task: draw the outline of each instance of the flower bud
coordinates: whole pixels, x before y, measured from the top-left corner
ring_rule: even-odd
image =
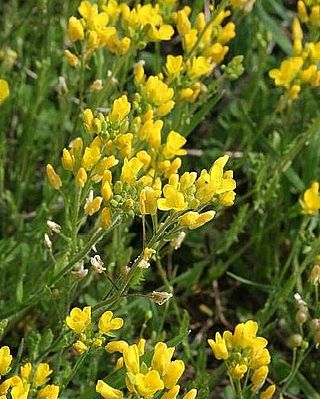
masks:
[[[303,341],[303,336],[302,338],[301,334],[294,334],[290,336],[287,342],[288,346],[292,349],[299,347],[300,347]]]

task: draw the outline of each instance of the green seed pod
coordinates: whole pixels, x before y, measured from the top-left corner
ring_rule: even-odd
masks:
[[[299,347],[300,347],[303,341],[303,338],[301,334],[294,334],[290,336],[287,342],[287,345],[292,349]]]

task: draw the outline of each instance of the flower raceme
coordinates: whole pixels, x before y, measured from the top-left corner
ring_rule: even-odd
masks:
[[[155,346],[150,364],[144,363],[145,344],[145,340],[141,339],[137,344],[130,345],[125,341],[115,341],[107,343],[106,350],[111,353],[119,352],[122,356],[117,363],[119,367],[125,366],[126,372],[126,387],[129,393],[137,394],[142,398],[148,399],[161,393],[161,398],[166,399],[176,398],[180,390],[180,386],[177,384],[185,369],[184,361],[178,360],[172,360],[175,349],[174,347],[168,347],[164,342],[158,342]],[[100,379],[96,386],[96,391],[105,399],[113,398],[118,399],[125,397],[125,393],[112,387]],[[184,399],[195,399],[197,392],[194,388],[185,394]]]
[[[234,333],[226,330],[221,337],[218,331],[215,336],[215,340],[209,338],[208,342],[216,359],[225,361],[230,379],[240,381],[244,377],[246,373],[250,373],[251,377],[251,389],[253,393],[257,393],[263,386],[266,380],[269,371],[268,366],[271,360],[269,352],[266,348],[267,342],[265,338],[257,336],[258,326],[256,322],[250,320],[246,322],[238,324],[235,328]],[[260,396],[264,398],[271,398],[275,390],[275,386],[269,386]]]
[[[111,226],[113,221],[117,215],[155,215],[158,211],[179,213],[180,226],[192,229],[198,228],[212,219],[215,211],[211,210],[201,213],[200,209],[217,205],[230,206],[234,203],[236,182],[233,178],[233,172],[224,169],[229,157],[225,155],[216,160],[210,169],[201,171],[199,176],[194,172],[189,172],[179,175],[181,159],[188,152],[183,148],[187,141],[180,133],[171,130],[166,137],[162,131],[163,125],[162,119],[156,119],[151,108],[142,117],[133,103],[129,101],[125,94],[115,100],[108,115],[99,114],[95,116],[94,112],[88,108],[83,111],[84,129],[90,142],[86,147],[82,138],[78,137],[71,142],[69,149],[63,148],[61,162],[64,169],[73,175],[76,190],[86,190],[88,195],[83,204],[84,213],[88,216],[99,214],[101,226],[107,228]],[[47,164],[48,183],[56,190],[62,190],[62,180],[51,164]]]
[[[59,391],[59,386],[51,384],[47,385],[48,380],[53,371],[52,371],[47,363],[40,363],[34,368],[31,363],[26,363],[20,367],[20,373],[11,376],[2,381],[0,385],[0,397],[4,399],[8,397],[7,395],[11,395],[12,399],[27,399],[32,397],[36,394],[39,399],[58,399]],[[12,358],[9,347],[5,346],[0,348],[0,373],[2,376],[8,374],[10,371],[10,365],[12,361]]]
[[[112,336],[112,332],[121,329],[123,325],[123,318],[114,317],[113,312],[109,311],[105,311],[100,317],[98,321],[98,333],[95,332],[91,317],[91,306],[87,306],[82,309],[76,307],[71,310],[65,321],[67,326],[80,338],[73,345],[75,350],[80,353],[86,352],[89,347],[97,348],[101,346],[104,340],[104,335],[108,336]]]

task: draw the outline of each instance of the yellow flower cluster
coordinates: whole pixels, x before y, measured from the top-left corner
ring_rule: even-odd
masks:
[[[320,6],[317,1],[300,0],[297,4],[298,15],[293,19],[292,28],[292,34],[293,52],[292,56],[282,61],[279,69],[273,69],[269,71],[269,75],[275,82],[275,86],[281,86],[286,87],[288,99],[293,100],[297,99],[301,90],[301,86],[305,85],[309,85],[313,87],[320,87],[320,71],[318,67],[320,59],[320,41],[308,41],[304,40],[305,35],[302,28],[302,24],[305,24],[306,28],[311,31],[316,27],[320,27]],[[310,11],[308,12],[309,7]]]
[[[59,391],[59,386],[51,384],[47,385],[48,378],[52,373],[52,371],[47,363],[39,363],[34,371],[31,363],[27,363],[20,367],[20,375],[14,375],[4,380],[0,385],[0,398],[5,399],[10,391],[11,399],[26,399],[32,396],[32,398],[36,392],[38,399],[58,399]],[[0,375],[5,375],[9,373],[12,360],[9,347],[5,346],[0,348]]]
[[[152,358],[149,365],[144,361],[145,347],[145,340],[141,338],[137,344],[130,345],[125,341],[114,341],[107,344],[106,350],[111,353],[118,352],[122,355],[117,362],[117,368],[125,366],[126,372],[126,387],[129,392],[138,394],[140,398],[150,398],[161,393],[161,396],[156,396],[162,399],[175,399],[179,393],[180,389],[178,382],[185,370],[185,363],[181,360],[172,360],[175,349],[174,347],[168,347],[164,342],[159,342],[155,345]],[[96,386],[96,391],[105,399],[113,398],[116,399],[121,399],[127,396],[121,390],[115,389],[100,379]],[[183,399],[194,399],[197,394],[197,389],[192,389],[183,396]]]
[[[94,330],[94,326],[91,320],[91,306],[87,306],[82,309],[78,308],[73,308],[70,313],[66,318],[66,325],[80,338],[74,343],[73,347],[78,353],[82,353],[88,350],[90,347],[95,348],[100,348],[104,341],[104,335],[112,335],[112,331],[121,329],[123,325],[123,321],[121,318],[113,317],[113,313],[110,311],[105,311],[98,320],[98,334]]]
[[[173,27],[164,21],[160,4],[153,5],[149,4],[142,5],[138,4],[130,8],[126,2],[119,3],[115,0],[108,1],[108,4],[102,4],[99,8],[97,4],[93,4],[86,0],[79,4],[78,11],[82,18],[70,17],[68,24],[68,37],[71,43],[82,42],[85,58],[89,57],[97,48],[106,47],[111,53],[118,54],[125,54],[130,48],[137,49],[141,49],[145,47],[148,42],[153,42],[170,40],[174,33]],[[80,61],[78,55],[66,50],[65,56],[70,65],[74,67],[78,66]]]
[[[228,206],[233,204],[235,196],[234,190],[236,186],[232,171],[223,171],[228,159],[227,154],[215,161],[209,171],[203,170],[198,176],[196,172],[186,172],[179,176],[178,171],[181,165],[181,158],[187,151],[183,147],[187,140],[178,132],[170,131],[166,136],[162,131],[164,122],[155,116],[152,109],[141,115],[139,106],[129,102],[125,94],[115,100],[108,115],[99,114],[95,116],[91,109],[87,109],[83,112],[84,126],[87,133],[86,140],[90,142],[86,147],[80,137],[73,140],[69,149],[65,148],[62,155],[62,165],[65,170],[72,172],[78,189],[88,193],[84,206],[85,214],[91,216],[101,209],[100,216],[102,227],[109,227],[117,215],[155,215],[158,210],[178,212],[177,216],[181,225],[193,229],[202,225],[213,218],[214,211],[200,213],[203,208],[214,205]],[[63,182],[50,164],[46,166],[50,185],[55,189],[61,189]],[[166,96],[155,88],[153,102],[157,101],[158,96]],[[159,99],[157,110],[162,106]]]
[[[303,213],[312,215],[316,215],[318,212],[320,208],[319,182],[315,182],[313,183],[312,183],[311,187],[306,190],[303,195],[303,199],[300,202],[302,209]]]
[[[269,370],[268,365],[271,361],[269,351],[265,348],[268,342],[265,338],[257,336],[258,326],[256,322],[250,320],[244,323],[241,323],[236,326],[233,334],[229,331],[224,331],[222,338],[219,332],[216,333],[215,340],[209,338],[208,342],[216,359],[225,361],[229,375],[232,380],[239,381],[247,374],[251,377],[251,389],[253,393],[257,393],[263,386],[266,380]],[[275,386],[271,385],[266,391],[262,392],[261,397],[263,399],[271,398],[275,390]]]

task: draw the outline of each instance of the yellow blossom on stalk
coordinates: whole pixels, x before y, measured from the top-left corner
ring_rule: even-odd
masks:
[[[164,384],[167,389],[172,389],[177,383],[180,378],[184,372],[185,368],[185,363],[181,360],[175,360],[171,362],[170,362],[166,369],[166,374],[162,377]]]
[[[81,309],[76,307],[72,309],[69,316],[67,316],[66,321],[67,326],[77,334],[81,334],[88,328],[91,323],[91,307],[89,306],[85,306],[82,311]]]
[[[195,399],[197,395],[197,391],[196,389],[192,389],[186,393],[183,397],[182,399]]]
[[[304,193],[303,198],[300,202],[302,209],[303,213],[312,215],[316,215],[318,212],[320,208],[319,182],[315,182],[313,183],[312,183],[311,187],[307,189]]]
[[[80,41],[84,39],[84,32],[83,27],[80,20],[79,20],[73,16],[69,18],[68,25],[68,36],[71,42],[72,41],[73,42],[77,41],[81,40]]]
[[[65,170],[73,171],[73,165],[74,167],[75,160],[74,156],[70,153],[70,151],[65,148],[63,150],[63,154],[61,158],[62,165]]]
[[[123,395],[121,391],[113,388],[107,384],[104,381],[100,380],[99,379],[96,385],[96,392],[97,392],[105,399],[122,399],[123,397]]]
[[[275,86],[284,86],[288,88],[293,80],[297,77],[298,73],[301,69],[303,64],[303,59],[299,56],[295,56],[297,57],[292,57],[281,62],[280,69],[273,69],[269,71],[269,76],[275,80]]]
[[[32,370],[32,366],[31,363],[26,363],[26,364],[20,367],[20,374],[23,380],[28,381],[29,381]]]
[[[114,101],[113,104],[111,112],[109,116],[109,119],[112,123],[117,122],[121,122],[129,113],[131,108],[131,104],[128,100],[126,95],[124,95]]]
[[[117,352],[123,353],[124,351],[124,350],[128,349],[129,346],[127,342],[122,340],[118,341],[113,341],[108,343],[105,348],[108,352],[112,353]]]
[[[235,366],[231,367],[229,371],[231,378],[235,380],[239,380],[243,378],[248,369],[246,365],[244,364],[236,364]]]
[[[0,104],[9,96],[10,92],[9,86],[7,81],[3,79],[0,79]]]
[[[11,395],[12,399],[27,399],[28,397],[29,392],[30,388],[30,384],[24,384],[21,382],[20,382],[12,388],[11,393]]]
[[[160,377],[158,372],[154,370],[152,370],[144,374],[140,373],[135,376],[135,385],[138,392],[138,394],[147,399],[152,397],[157,392],[163,389],[164,388],[164,384]]]
[[[129,160],[126,158],[124,159],[124,163],[122,168],[120,180],[123,182],[134,183],[136,180],[136,176],[140,170],[143,166],[143,164],[138,158],[134,157]]]
[[[1,375],[5,375],[9,372],[10,368],[10,365],[12,361],[12,356],[10,353],[10,349],[8,346],[4,346],[0,348],[0,377]]]
[[[64,56],[66,60],[71,67],[77,67],[79,65],[80,61],[78,57],[74,54],[68,50],[65,50],[64,52]]]
[[[107,207],[106,207],[102,209],[101,214],[101,224],[103,228],[109,228],[112,224],[112,216],[111,209]]]
[[[139,350],[136,344],[132,345],[131,345],[124,349],[123,353],[124,361],[126,368],[128,372],[134,374],[134,375],[139,373],[140,369],[139,352]]]
[[[207,58],[203,56],[198,56],[200,57],[195,57],[190,61],[192,62],[187,65],[187,74],[193,79],[197,79],[201,77],[202,76],[207,75],[211,72],[212,68],[212,65]]]
[[[174,90],[166,85],[163,81],[160,80],[158,76],[150,76],[145,83],[144,88],[146,95],[147,101],[156,106],[160,108],[160,113],[158,112],[159,116],[165,116],[167,110],[167,114],[171,110],[174,104],[172,100],[174,94]]]
[[[183,193],[179,192],[176,187],[173,186],[169,184],[166,184],[163,189],[163,192],[164,198],[162,198],[158,199],[157,203],[158,207],[159,210],[166,211],[170,210],[181,211],[185,210],[187,207]]]
[[[181,56],[177,56],[169,55],[167,56],[166,67],[166,71],[168,76],[171,77],[177,76],[182,70],[183,66],[183,57]]]
[[[82,166],[78,171],[75,178],[76,185],[81,188],[83,188],[85,186],[87,179],[87,174],[84,168]]]
[[[208,342],[217,360],[226,360],[229,356],[229,355],[225,339],[221,337],[220,333],[218,331],[215,336],[215,342],[213,339],[209,339]]]
[[[164,147],[163,152],[164,156],[168,159],[170,159],[177,155],[179,156],[186,155],[186,150],[180,148],[183,147],[186,142],[186,140],[183,136],[178,133],[174,131],[170,131],[168,135],[166,143]]]
[[[260,398],[261,399],[272,399],[273,396],[276,390],[276,386],[274,385],[270,385],[266,390],[261,393]]]
[[[252,384],[253,384],[252,389],[253,392],[258,392],[264,384],[268,374],[269,370],[267,366],[262,366],[257,369],[254,372],[251,378]]]
[[[59,175],[56,173],[52,165],[51,164],[47,164],[46,168],[48,180],[51,187],[57,190],[61,188],[62,184],[62,182]]]
[[[140,193],[140,210],[141,214],[145,215],[149,214],[154,216],[157,212],[157,202],[159,198],[161,195],[161,190],[155,190],[151,187],[145,187]]]
[[[58,399],[59,391],[59,386],[55,385],[47,385],[47,386],[40,390],[38,394],[38,398],[41,399]]]
[[[77,340],[73,345],[73,347],[77,353],[81,354],[87,351],[88,349],[87,345],[83,342],[79,340]]]
[[[81,166],[87,171],[87,170],[91,170],[97,163],[99,160],[101,156],[100,150],[99,147],[94,145],[95,146],[90,147],[86,147],[85,150],[82,160],[82,162]]]
[[[165,375],[166,373],[167,368],[169,365],[175,349],[176,348],[172,347],[168,348],[166,344],[162,342],[158,342],[155,347],[153,356],[151,364],[152,368],[158,371],[161,376]]]
[[[179,217],[179,221],[182,226],[185,226],[192,230],[202,226],[214,218],[216,212],[214,211],[208,211],[201,214],[197,212],[190,211]]]
[[[101,196],[93,197],[93,191],[91,190],[85,204],[84,209],[85,213],[90,216],[99,211],[102,203],[103,198]]]
[[[99,320],[98,325],[99,330],[102,334],[106,334],[107,335],[112,331],[120,329],[123,325],[124,323],[122,318],[113,318],[113,312],[109,311],[105,311],[102,315]]]
[[[47,379],[52,372],[52,371],[47,363],[40,363],[37,368],[34,375],[33,379],[36,386],[40,386],[45,384],[47,380]]]

